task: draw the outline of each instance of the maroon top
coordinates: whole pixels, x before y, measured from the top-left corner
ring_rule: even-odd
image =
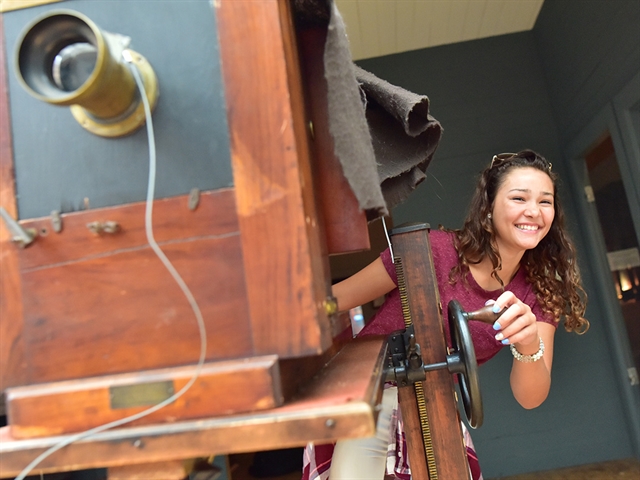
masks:
[[[467,274],[467,282],[457,281],[455,285],[449,284],[449,272],[457,263],[458,259],[453,240],[454,234],[437,230],[431,230],[429,236],[440,298],[443,308],[443,318],[448,342],[450,343],[449,324],[447,306],[450,300],[457,299],[465,311],[474,311],[482,308],[489,299],[495,300],[502,294],[502,290],[487,291],[480,287],[470,273]],[[385,335],[405,328],[399,292],[397,288],[388,294],[384,303],[375,315],[358,335]],[[496,332],[490,324],[472,320],[468,323],[474,346],[478,364],[484,363],[497,354],[504,345],[495,339]],[[505,289],[513,292],[517,298],[530,307],[538,321],[545,322],[557,327],[558,323],[554,321],[553,316],[542,311],[532,287],[526,280],[524,269],[520,269]],[[380,254],[389,275],[397,286],[396,271],[388,248]]]

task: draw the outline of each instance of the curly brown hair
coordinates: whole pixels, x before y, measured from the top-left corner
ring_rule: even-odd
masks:
[[[558,323],[563,315],[565,330],[582,334],[589,329],[589,321],[584,318],[587,296],[581,284],[575,249],[565,229],[565,218],[560,199],[555,195],[557,176],[551,169],[552,165],[543,157],[530,149],[512,154],[503,154],[495,156],[490,166],[483,171],[471,201],[463,227],[457,230],[443,229],[455,233],[458,264],[450,272],[449,279],[452,284],[461,278],[465,279],[469,269],[469,264],[479,264],[485,256],[490,259],[493,269],[491,274],[504,288],[504,284],[498,273],[501,269],[502,261],[497,247],[496,236],[489,214],[492,210],[495,196],[509,171],[515,168],[531,167],[544,172],[551,178],[554,188],[554,200],[555,217],[548,233],[535,248],[526,251],[521,260],[521,266],[525,268],[527,281],[532,285],[542,310],[553,315]]]

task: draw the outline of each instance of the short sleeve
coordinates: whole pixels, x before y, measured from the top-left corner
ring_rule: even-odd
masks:
[[[389,276],[392,279],[396,286],[398,285],[397,274],[393,261],[389,247],[388,248],[381,252],[380,257]]]
[[[529,305],[538,322],[547,323],[557,328],[559,324],[551,313],[544,312],[532,290],[525,301]]]
[[[557,328],[558,324],[553,314],[549,312],[545,312],[535,293],[533,286],[526,279],[525,270],[521,268],[512,282],[507,288],[507,289],[512,291],[523,303],[529,305],[538,322],[547,323]]]

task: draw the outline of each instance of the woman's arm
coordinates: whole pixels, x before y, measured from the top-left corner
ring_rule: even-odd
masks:
[[[346,311],[350,309],[367,303],[387,293],[397,287],[387,272],[381,258],[379,256],[376,260],[352,276],[332,286],[332,294],[337,300],[338,307],[339,311]]]
[[[542,404],[547,397],[550,389],[553,354],[555,327],[547,323],[537,322],[538,333],[544,344],[545,348],[543,357],[536,362],[526,363],[513,359],[510,380],[511,389],[516,400],[525,408],[530,409],[535,408]],[[523,355],[533,355],[539,350],[539,340],[527,345],[515,344],[516,349]]]
[[[543,357],[535,362],[525,363],[514,358],[510,378],[510,383],[513,394],[517,401],[525,408],[530,409],[535,408],[544,402],[548,395],[551,383],[551,371],[552,367],[555,327],[543,322],[538,322],[529,305],[522,302],[512,292],[506,291],[494,302],[500,306],[495,309],[508,308],[494,325],[496,329],[496,339],[506,344],[514,344],[517,351],[523,355],[533,355],[539,350],[541,338],[545,348]]]

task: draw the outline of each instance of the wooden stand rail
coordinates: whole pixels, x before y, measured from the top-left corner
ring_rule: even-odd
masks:
[[[64,448],[42,461],[32,474],[132,465],[153,464],[220,454],[239,453],[302,446],[308,442],[327,443],[343,438],[374,435],[377,415],[375,407],[379,402],[382,392],[382,370],[386,356],[386,339],[379,337],[368,337],[350,342],[329,362],[296,398],[280,407],[251,414],[237,415],[168,424],[125,428],[103,432],[91,438],[79,441]],[[14,441],[9,435],[9,427],[0,428],[0,478],[14,477],[37,456],[67,437],[63,436]]]

